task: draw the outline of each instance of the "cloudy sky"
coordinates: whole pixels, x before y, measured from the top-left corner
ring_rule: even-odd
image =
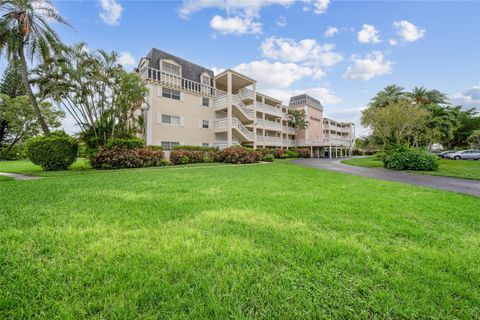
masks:
[[[153,46],[217,71],[226,68],[233,68],[258,80],[258,88],[265,93],[287,100],[290,95],[306,92],[322,101],[327,115],[342,120],[358,121],[360,110],[366,106],[372,96],[388,84],[398,84],[409,90],[416,85],[443,91],[451,97],[453,103],[480,107],[480,1],[340,1],[318,0],[239,0],[137,1],[100,0],[96,1],[53,1],[62,15],[74,26],[75,30],[55,25],[65,43],[86,41],[91,49],[100,48],[120,52],[120,62],[130,71]],[[72,132],[72,124],[67,121],[66,128]],[[6,62],[3,56],[0,69],[4,68]]]

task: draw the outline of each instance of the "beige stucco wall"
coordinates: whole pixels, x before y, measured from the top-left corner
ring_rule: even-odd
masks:
[[[210,106],[206,107],[202,105],[201,96],[193,95],[185,92],[181,92],[182,97],[181,101],[176,100],[159,96],[159,85],[151,85],[151,119],[152,123],[151,138],[151,144],[160,145],[162,141],[169,141],[178,142],[182,145],[200,145],[203,143],[208,143],[213,146],[215,139],[214,129],[213,128],[215,116],[213,99],[210,99]],[[165,124],[161,123],[161,114],[177,116],[182,117],[182,125],[177,125]],[[201,120],[209,120],[209,129],[201,128]]]

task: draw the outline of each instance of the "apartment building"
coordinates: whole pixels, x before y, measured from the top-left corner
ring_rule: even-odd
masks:
[[[146,80],[149,92],[145,117],[145,140],[148,145],[162,145],[166,151],[177,145],[215,146],[221,148],[236,145],[254,147],[288,148],[297,146],[310,148],[315,157],[336,157],[350,153],[354,144],[354,124],[350,122],[339,122],[323,117],[323,106],[319,101],[305,94],[292,97],[288,106],[283,105],[281,100],[264,94],[256,90],[257,84],[256,80],[233,70],[228,69],[216,75],[208,69],[157,49],[152,49],[139,63],[137,70],[141,77]],[[289,123],[288,112],[292,108],[305,110],[309,123],[307,130],[297,130]]]

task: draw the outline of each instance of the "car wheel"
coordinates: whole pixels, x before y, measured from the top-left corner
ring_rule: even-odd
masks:
[[[455,155],[454,160],[459,160],[462,158],[460,156],[456,156]]]

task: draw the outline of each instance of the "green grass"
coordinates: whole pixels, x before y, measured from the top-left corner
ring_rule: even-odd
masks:
[[[0,161],[0,172],[18,173],[22,174],[31,175],[47,176],[52,175],[58,175],[59,173],[70,174],[74,172],[82,171],[91,169],[88,160],[83,158],[79,158],[78,160],[71,165],[70,170],[66,171],[48,172],[43,171],[41,167],[37,165],[34,165],[31,161],[27,160],[9,161]]]
[[[445,159],[439,159],[439,169],[436,171],[407,171],[411,173],[416,173],[432,175],[443,176],[455,177],[469,179],[480,180],[480,161],[469,161],[461,160],[457,161]],[[366,157],[364,158],[354,158],[341,161],[342,163],[356,166],[367,167],[383,167],[382,161],[374,159],[376,157]]]
[[[92,171],[88,174],[74,174],[29,181],[14,181],[0,185],[0,318],[117,319],[188,318],[192,319],[263,318],[272,319],[335,318],[339,319],[370,318],[390,319],[409,318],[471,319],[480,317],[480,198],[448,192],[306,168],[283,162],[271,164],[173,168],[153,170]]]
[[[0,174],[0,182],[9,181],[15,180],[13,178],[5,176],[1,176]]]

